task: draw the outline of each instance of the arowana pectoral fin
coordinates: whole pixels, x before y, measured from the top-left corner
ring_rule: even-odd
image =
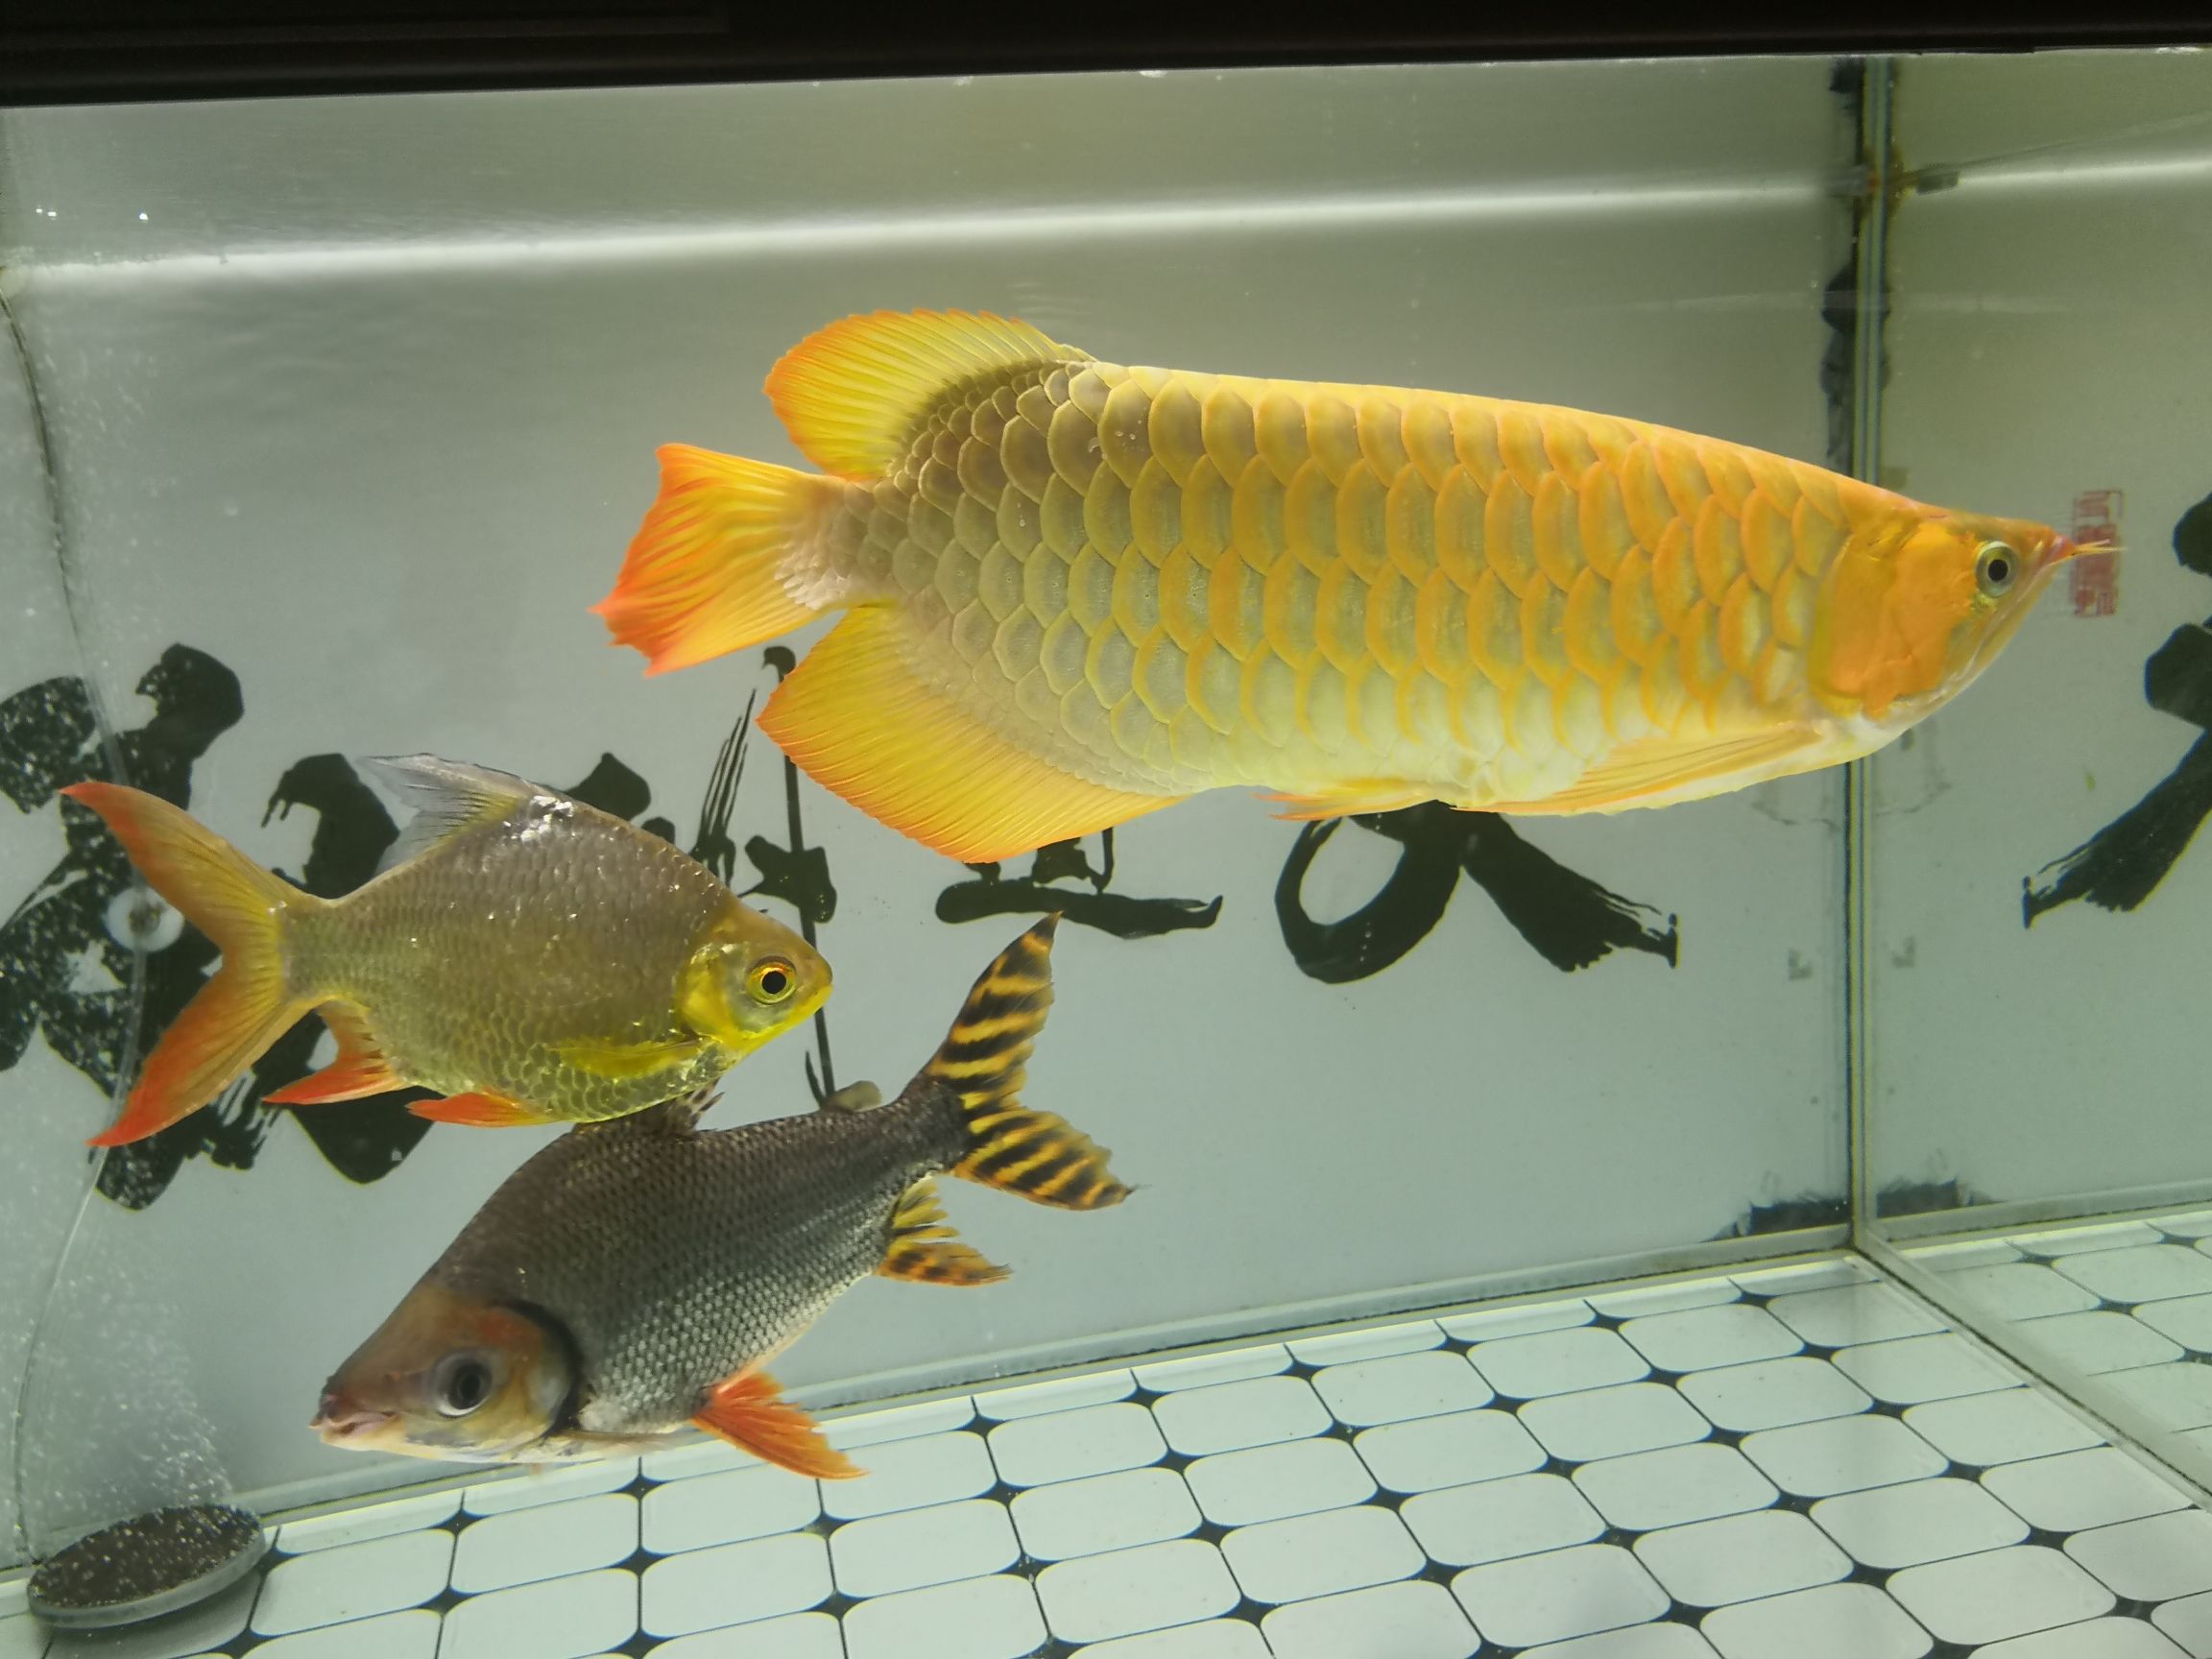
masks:
[[[772,695],[757,724],[806,774],[869,815],[937,851],[967,862],[996,861],[1125,822],[1172,804],[1180,797],[1136,794],[1091,782],[1017,748],[913,674],[901,658],[898,615],[878,606],[860,606],[821,640]]]

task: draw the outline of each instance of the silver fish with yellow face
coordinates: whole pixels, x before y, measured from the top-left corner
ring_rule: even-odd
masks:
[[[652,832],[512,775],[424,756],[364,762],[419,811],[372,881],[340,899],[323,899],[260,867],[171,803],[129,787],[88,781],[61,792],[107,822],[143,878],[210,937],[222,953],[222,967],[159,1038],[115,1123],[93,1143],[114,1145],[152,1136],[212,1099],[311,1009],[332,1030],[338,1053],[326,1068],[266,1097],[274,1105],[347,1101],[416,1084],[441,1093],[409,1108],[434,1120],[491,1127],[618,1118],[707,1086],[751,1051],[809,1017],[830,992],[830,968],[802,936],[741,902],[710,870]]]
[[[704,1093],[610,1124],[582,1126],[553,1142],[508,1179],[377,1331],[329,1378],[313,1427],[331,1445],[454,1460],[529,1462],[600,1455],[696,1425],[774,1464],[822,1479],[860,1474],[759,1367],[807,1329],[839,1294],[869,1273],[953,1286],[986,1285],[1006,1273],[951,1235],[931,1179],[943,1171],[1057,1207],[1085,1211],[1118,1203],[1128,1191],[1107,1169],[1107,1153],[1061,1118],[1021,1105],[1023,1068],[1051,999],[1049,918],[1013,943],[975,982],[945,1044],[893,1102],[875,1106],[869,1085],[833,1095],[819,1112],[705,1133],[695,1127]]]

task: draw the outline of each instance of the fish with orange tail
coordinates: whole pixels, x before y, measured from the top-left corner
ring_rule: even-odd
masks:
[[[370,883],[335,901],[309,894],[255,864],[174,805],[130,787],[88,781],[60,792],[105,820],[146,882],[206,934],[222,953],[221,967],[155,1044],[116,1122],[92,1143],[124,1144],[159,1132],[215,1097],[307,1011],[319,1012],[337,1041],[330,1066],[266,1097],[274,1105],[344,1101],[413,1085],[442,1093],[409,1110],[437,1120],[490,1126],[610,1118],[641,1110],[710,1082],[747,1053],[809,1017],[830,991],[829,964],[799,935],[739,901],[709,870],[650,831],[510,775],[421,756],[365,762],[420,810]]]
[[[635,1447],[692,1424],[779,1466],[820,1479],[860,1475],[760,1367],[806,1331],[841,1293],[869,1274],[954,1286],[985,1286],[1006,1276],[947,1226],[933,1178],[946,1172],[1064,1210],[1092,1210],[1120,1202],[1128,1190],[1107,1168],[1108,1154],[1063,1118],[1021,1103],[1025,1066],[1052,998],[1049,954],[1055,918],[1023,933],[976,979],[944,1045],[895,1100],[878,1106],[867,1084],[840,1092],[814,1113],[702,1133],[694,1119],[710,1101],[697,1096],[609,1124],[581,1127],[546,1145],[494,1193],[373,1335],[328,1379],[313,1427],[332,1446],[464,1461],[541,1462]]]
[[[774,366],[766,395],[817,474],[675,445],[661,449],[661,487],[599,614],[658,674],[845,613],[764,708],[758,723],[813,779],[892,828],[963,861],[991,861],[1118,824],[1212,787],[1266,787],[1302,818],[1386,810],[1427,801],[1504,813],[1604,812],[1685,802],[1868,755],[1938,708],[1987,668],[2075,545],[2044,525],[1939,509],[1795,460],[1637,421],[1525,402],[1418,390],[1252,378],[1102,363],[1019,322],[984,314],[917,312],[853,317],[815,333]]]

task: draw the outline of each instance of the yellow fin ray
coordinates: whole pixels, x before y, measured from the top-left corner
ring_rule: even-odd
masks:
[[[1119,1203],[1131,1190],[1109,1170],[1109,1153],[1061,1116],[1026,1108],[1019,1100],[1028,1060],[1052,1000],[1049,951],[1058,918],[1055,914],[1035,926],[1008,946],[974,983],[947,1038],[917,1079],[945,1087],[957,1097],[967,1125],[971,1151],[952,1169],[953,1175],[1055,1207],[1084,1211]]]
[[[915,676],[901,659],[898,618],[886,609],[862,605],[830,632],[778,687],[759,717],[758,726],[803,771],[859,809],[940,853],[970,863],[996,861],[1115,826],[1172,804],[1181,797],[1137,794],[1094,783],[1020,750]]]
[[[371,1029],[365,1010],[348,1001],[331,1001],[317,1010],[336,1041],[337,1054],[330,1065],[264,1097],[265,1104],[283,1105],[325,1103],[355,1099],[405,1087],[407,1079],[394,1069]]]
[[[1535,801],[1466,803],[1477,809],[1522,815],[1548,815],[1660,805],[1699,799],[1820,764],[1852,757],[1839,752],[1814,763],[1803,753],[1823,741],[1815,730],[1794,726],[1741,736],[1689,740],[1654,736],[1626,744],[1585,771],[1575,784]]]
[[[1030,325],[986,313],[918,311],[853,316],[824,327],[790,349],[773,368],[763,388],[794,442],[812,462],[831,472],[857,479],[884,472],[902,456],[920,419],[946,390],[979,373],[1090,360],[1088,353],[1056,344]]]
[[[1437,791],[1433,786],[1416,785],[1394,780],[1356,780],[1325,790],[1297,794],[1269,794],[1263,799],[1284,805],[1286,809],[1275,816],[1286,821],[1310,821],[1363,813],[1387,812],[1436,799]]]
[[[692,1038],[654,1042],[629,1043],[578,1040],[554,1045],[554,1052],[565,1064],[597,1076],[618,1080],[636,1079],[686,1064],[697,1057],[707,1046],[705,1039]]]
[[[656,451],[661,469],[659,493],[627,551],[615,587],[591,611],[605,620],[614,643],[634,646],[649,659],[649,676],[686,666],[780,636],[805,624],[837,596],[817,568],[808,599],[794,598],[786,579],[794,563],[804,563],[821,516],[845,487],[792,469],[670,444]]]
[[[543,1125],[561,1120],[525,1102],[489,1091],[476,1091],[409,1103],[409,1113],[431,1120],[482,1128],[507,1128]]]
[[[1007,1278],[1010,1269],[991,1262],[956,1237],[947,1218],[933,1180],[925,1177],[908,1189],[891,1218],[892,1238],[877,1272],[885,1277],[956,1286],[977,1286]]]
[[[143,880],[206,934],[222,952],[221,965],[156,1042],[116,1122],[89,1142],[99,1147],[125,1144],[153,1135],[200,1108],[263,1054],[315,1001],[289,984],[284,954],[285,929],[292,913],[323,909],[325,902],[261,868],[176,805],[150,793],[99,781],[85,781],[60,790],[62,795],[104,819]]]
[[[449,838],[501,821],[531,798],[555,795],[511,774],[424,754],[402,757],[362,757],[357,763],[417,810],[414,817],[379,860],[378,873],[397,868]]]

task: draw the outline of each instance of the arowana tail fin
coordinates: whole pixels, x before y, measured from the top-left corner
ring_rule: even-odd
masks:
[[[664,673],[775,637],[806,622],[835,599],[828,593],[794,596],[792,577],[822,585],[816,526],[848,487],[836,480],[686,445],[671,445],[658,450],[661,470],[660,492],[630,546],[614,589],[591,610],[605,620],[616,643],[634,646],[649,659],[648,674]]]
[[[90,1143],[107,1147],[137,1141],[160,1131],[204,1104],[252,1064],[316,1000],[297,994],[287,985],[281,948],[288,913],[319,908],[326,902],[266,872],[169,802],[126,786],[86,781],[60,792],[101,816],[146,882],[204,932],[223,953],[221,967],[161,1036],[147,1058],[119,1120]]]
[[[1019,1100],[1026,1062],[1052,1000],[1048,953],[1058,917],[1046,918],[1009,946],[974,983],[948,1037],[919,1077],[951,1090],[960,1100],[972,1149],[950,1171],[957,1176],[1056,1207],[1086,1210],[1118,1203],[1130,1190],[1108,1171],[1108,1153],[1058,1115],[1025,1109]]]

